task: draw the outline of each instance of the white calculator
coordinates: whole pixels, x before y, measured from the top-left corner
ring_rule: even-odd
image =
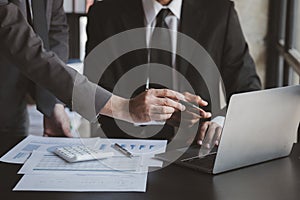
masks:
[[[112,152],[101,152],[85,146],[83,145],[79,145],[77,146],[69,146],[56,148],[54,152],[56,154],[60,157],[69,162],[76,162],[92,160],[101,159],[111,157],[115,154]]]

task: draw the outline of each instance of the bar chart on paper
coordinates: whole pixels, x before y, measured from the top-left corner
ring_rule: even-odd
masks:
[[[118,144],[129,151],[135,155],[141,156],[148,155],[153,155],[165,152],[167,144],[167,140],[141,140],[121,139],[100,139],[99,142],[99,150],[105,151],[111,149],[116,142]]]

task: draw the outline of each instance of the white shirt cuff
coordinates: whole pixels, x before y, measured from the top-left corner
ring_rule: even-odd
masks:
[[[218,116],[213,119],[211,121],[216,123],[222,127],[224,126],[225,118],[224,116]]]

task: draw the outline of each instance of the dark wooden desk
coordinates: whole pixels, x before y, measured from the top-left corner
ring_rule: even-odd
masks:
[[[290,157],[285,158],[230,172],[215,176],[195,171],[174,165],[169,166],[161,170],[149,173],[147,184],[147,193],[80,193],[58,192],[12,192],[12,189],[22,176],[16,174],[21,165],[16,165],[0,163],[0,199],[15,200],[87,200],[93,199],[102,200],[133,200],[137,199],[154,200],[166,199],[175,200],[189,199],[220,200],[300,200],[300,145],[295,145],[292,153]],[[0,154],[2,155],[18,142],[22,139],[19,137],[1,137],[0,144]]]

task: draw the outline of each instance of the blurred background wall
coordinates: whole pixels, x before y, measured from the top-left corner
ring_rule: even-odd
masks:
[[[269,0],[234,0],[237,11],[239,15],[242,27],[244,31],[245,36],[249,44],[251,54],[253,57],[257,67],[257,71],[264,86],[265,79],[266,61],[266,41],[265,39],[267,35],[268,23],[268,14]]]

